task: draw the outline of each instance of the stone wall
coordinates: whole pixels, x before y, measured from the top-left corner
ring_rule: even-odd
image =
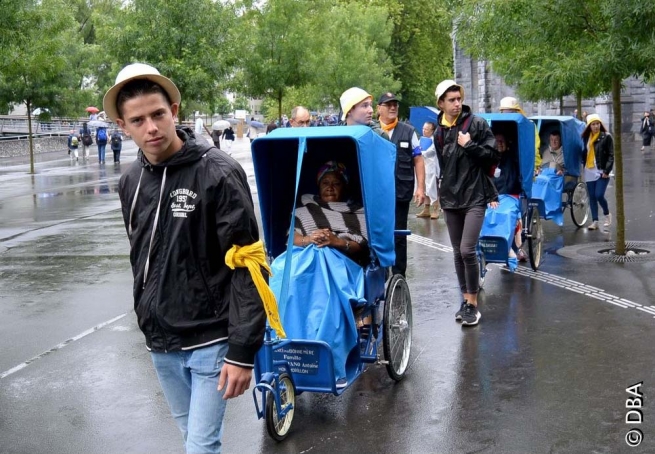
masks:
[[[51,137],[41,137],[33,138],[34,150],[35,155],[36,154],[55,152],[67,153],[67,136],[53,136]],[[6,157],[23,156],[29,156],[29,142],[27,138],[22,138],[20,139],[8,139],[0,140],[0,158]]]
[[[454,55],[454,66],[455,80],[465,88],[465,104],[469,105],[474,112],[497,112],[502,97],[511,96],[517,97],[515,89],[505,84],[502,78],[493,73],[489,63],[485,61],[478,61],[465,55],[459,47],[455,46]],[[649,85],[635,78],[624,79],[621,101],[622,107],[622,132],[633,135],[635,140],[640,139],[639,132],[641,121],[644,111],[655,108],[655,85]],[[612,98],[609,94],[591,99],[582,99],[582,111],[599,114],[605,125],[611,129],[613,122]],[[523,102],[519,99],[522,107],[527,116],[538,115],[560,115],[560,102],[541,102],[535,103]],[[563,115],[572,115],[576,105],[576,100],[574,96],[570,96],[563,99]]]

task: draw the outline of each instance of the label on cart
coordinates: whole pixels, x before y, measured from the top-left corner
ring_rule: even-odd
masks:
[[[499,243],[496,241],[491,240],[480,239],[479,244],[482,249],[485,253],[485,254],[494,255],[498,253],[499,251]]]
[[[276,360],[284,360],[288,364],[290,369],[293,374],[315,375],[318,373],[319,365],[319,357],[318,348],[314,347],[296,347],[293,346],[276,350]]]

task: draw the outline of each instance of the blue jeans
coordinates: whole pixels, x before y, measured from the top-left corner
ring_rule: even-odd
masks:
[[[99,144],[97,145],[98,151],[99,161],[102,162],[106,161],[105,160],[105,152],[106,144]]]
[[[605,198],[605,193],[611,178],[602,178],[602,177],[595,181],[586,182],[590,200],[590,206],[592,217],[592,221],[598,221],[598,203],[601,207],[605,216],[609,215],[609,209],[607,200]]]
[[[221,453],[222,423],[227,402],[223,398],[224,391],[217,391],[219,376],[228,347],[227,342],[221,342],[210,346],[187,351],[177,351],[165,353],[151,353],[154,366],[172,414],[183,435],[187,453]]]

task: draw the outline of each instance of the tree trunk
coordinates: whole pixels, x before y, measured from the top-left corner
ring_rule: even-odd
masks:
[[[613,115],[614,129],[613,133],[614,139],[614,163],[615,185],[616,211],[615,221],[616,223],[616,240],[615,253],[618,255],[626,255],[625,232],[625,221],[624,206],[623,183],[622,148],[621,131],[622,127],[621,122],[621,80],[616,76],[612,80]]]
[[[559,115],[562,116],[564,115],[564,100],[563,96],[560,96],[559,101]]]
[[[577,117],[575,118],[581,119],[582,117],[582,96],[580,92],[579,92],[577,93],[576,94],[576,99]]]
[[[29,145],[30,163],[30,173],[33,174],[35,173],[34,164],[34,152],[33,145],[32,128],[31,105],[31,101],[29,98],[26,102],[28,121],[28,141]]]
[[[282,93],[281,90],[278,94],[278,112],[279,124],[281,128],[283,126],[282,119]]]

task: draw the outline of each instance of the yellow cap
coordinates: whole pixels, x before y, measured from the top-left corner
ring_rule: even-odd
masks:
[[[372,95],[362,89],[358,87],[352,87],[347,90],[341,95],[340,100],[341,107],[342,111],[342,116],[341,120],[345,121],[348,113],[355,105],[359,103],[368,98],[373,99]]]
[[[502,99],[501,98],[499,110],[502,112],[505,110],[508,110],[520,113],[525,115],[519,104],[517,99],[513,97],[506,97]]]

